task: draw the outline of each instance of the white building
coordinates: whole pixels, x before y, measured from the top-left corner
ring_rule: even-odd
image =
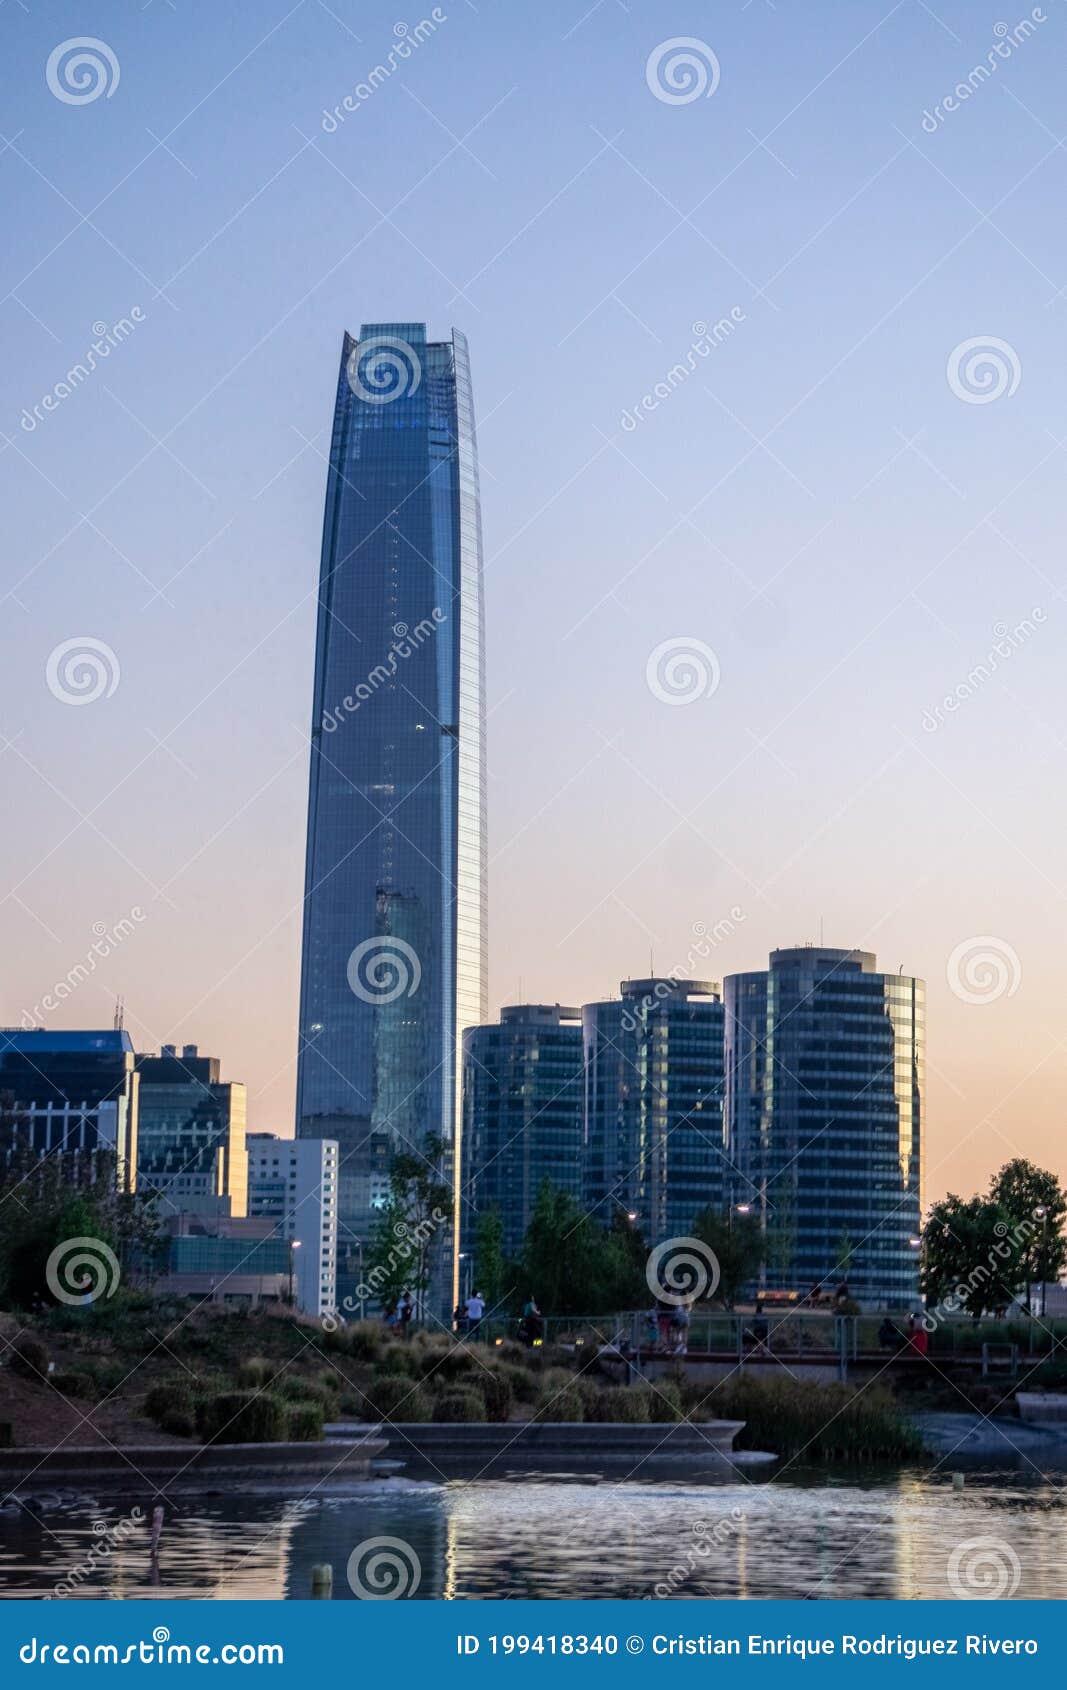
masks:
[[[248,1216],[273,1220],[279,1235],[290,1241],[295,1303],[304,1312],[318,1317],[333,1312],[336,1306],[338,1160],[338,1142],[327,1139],[283,1139],[271,1134],[247,1134],[248,1172]]]

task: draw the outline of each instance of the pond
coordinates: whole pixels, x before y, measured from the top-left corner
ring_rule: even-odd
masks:
[[[166,1508],[158,1554],[151,1553],[149,1518],[134,1513],[135,1498],[96,1503],[89,1496],[37,1516],[9,1508],[0,1518],[0,1594],[11,1597],[307,1598],[315,1564],[331,1564],[335,1600],[400,1591],[418,1598],[933,1598],[950,1596],[1067,1599],[1067,1524],[1062,1475],[1024,1468],[969,1470],[963,1490],[953,1490],[950,1474],[915,1471],[746,1477],[735,1473],[721,1483],[627,1482],[564,1475],[423,1483],[397,1478],[375,1480],[340,1495],[281,1498],[215,1494],[180,1498]]]

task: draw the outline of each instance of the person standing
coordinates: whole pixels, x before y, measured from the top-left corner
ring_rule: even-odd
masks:
[[[398,1310],[399,1320],[399,1330],[401,1338],[407,1338],[410,1334],[410,1329],[414,1311],[414,1304],[410,1291],[406,1290],[402,1294]]]
[[[481,1293],[476,1290],[467,1300],[466,1309],[468,1324],[468,1334],[472,1339],[478,1336],[480,1326],[485,1310],[485,1303]]]

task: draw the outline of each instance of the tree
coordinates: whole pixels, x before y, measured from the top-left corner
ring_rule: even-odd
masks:
[[[377,1225],[364,1278],[368,1294],[386,1304],[397,1299],[407,1289],[417,1298],[425,1295],[431,1280],[434,1254],[442,1249],[452,1217],[452,1189],[444,1177],[445,1147],[439,1136],[427,1135],[422,1153],[404,1150],[395,1154],[390,1167],[390,1194]]]
[[[764,1253],[762,1230],[759,1217],[754,1214],[742,1214],[708,1205],[696,1216],[693,1225],[693,1234],[715,1255],[719,1268],[719,1279],[715,1295],[725,1308],[732,1309],[741,1290],[757,1277]]]
[[[505,1300],[511,1288],[512,1278],[505,1260],[503,1247],[504,1231],[502,1215],[498,1205],[493,1205],[479,1213],[475,1224],[473,1288],[480,1290],[489,1310],[496,1310]]]
[[[0,1172],[0,1301],[10,1307],[28,1310],[57,1300],[55,1281],[69,1292],[77,1290],[77,1252],[70,1252],[71,1284],[67,1284],[61,1261],[49,1275],[49,1259],[61,1246],[80,1240],[98,1241],[118,1262],[118,1277],[101,1251],[100,1285],[106,1297],[114,1293],[118,1281],[136,1276],[148,1280],[158,1271],[161,1245],[154,1195],[129,1194],[118,1189],[116,1158],[110,1151],[96,1151],[87,1166],[73,1156],[60,1152],[43,1156],[22,1142],[10,1114],[3,1123],[3,1161]]]
[[[1021,1243],[1021,1275],[1029,1305],[1032,1285],[1056,1279],[1067,1264],[1067,1243],[1063,1235],[1063,1225],[1067,1212],[1067,1200],[1056,1176],[1024,1158],[1015,1158],[1004,1165],[991,1182],[989,1197],[1004,1210]]]
[[[1019,1237],[1007,1210],[991,1197],[975,1196],[967,1202],[952,1193],[932,1208],[922,1232],[921,1285],[929,1308],[941,1307],[948,1313],[961,1309],[977,1318],[987,1311],[1007,1306],[1016,1294],[1023,1277],[1024,1240]]]
[[[624,1239],[618,1227],[605,1228],[592,1219],[571,1195],[556,1188],[547,1179],[542,1183],[523,1243],[519,1264],[521,1299],[534,1296],[545,1314],[601,1314],[634,1308],[649,1295],[643,1269],[647,1253],[638,1233]]]

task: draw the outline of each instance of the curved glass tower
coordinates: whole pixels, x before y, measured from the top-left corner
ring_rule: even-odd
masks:
[[[925,986],[907,975],[879,973],[872,953],[809,947],[772,952],[769,970],[726,977],[726,1131],[734,1175],[733,1197],[757,1206],[766,1235],[765,1286],[805,1293],[817,1286],[832,1290],[846,1280],[854,1297],[868,1305],[897,1308],[918,1307],[918,1236],[920,1232],[925,1048]]]
[[[396,1148],[422,1150],[429,1135],[444,1141],[446,1178],[460,1165],[460,1037],[465,1027],[487,1021],[486,861],[482,561],[476,444],[468,353],[464,336],[428,343],[423,323],[364,324],[358,340],[344,336],[330,451],[320,577],[311,749],[297,1092],[297,1136],[336,1139],[340,1145],[338,1302],[355,1293]]]

